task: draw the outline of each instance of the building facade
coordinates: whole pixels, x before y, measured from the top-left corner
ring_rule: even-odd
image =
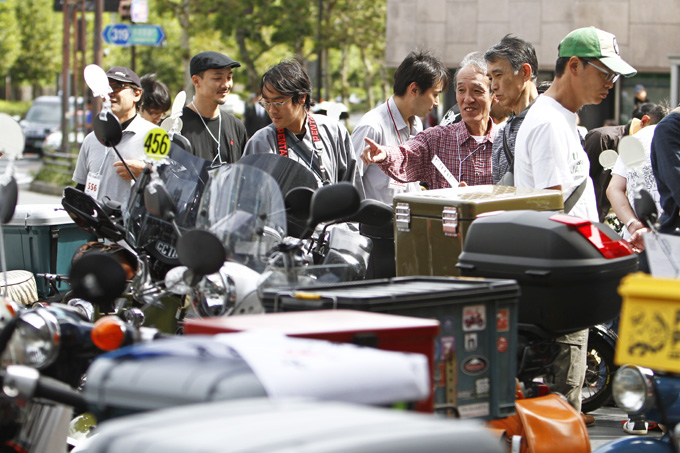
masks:
[[[558,44],[565,35],[574,29],[591,25],[616,35],[622,57],[638,70],[638,75],[629,79],[621,79],[607,100],[597,107],[586,107],[581,114],[582,123],[589,128],[597,127],[610,118],[622,124],[629,120],[632,110],[635,85],[645,85],[650,102],[677,103],[678,99],[671,99],[671,56],[680,56],[680,1],[676,0],[567,0],[387,0],[387,28],[386,63],[388,67],[396,67],[408,52],[415,49],[429,49],[443,59],[449,68],[455,69],[466,54],[479,50],[483,51],[509,33],[531,42],[535,46],[539,62],[540,80],[552,79]],[[451,89],[447,97],[447,104],[456,102]]]

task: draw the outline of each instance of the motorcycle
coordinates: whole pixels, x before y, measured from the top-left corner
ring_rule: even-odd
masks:
[[[566,451],[589,451],[589,442],[570,446],[569,441],[589,439],[579,413],[568,406],[566,420],[583,428],[571,434],[568,440],[551,427],[544,432],[540,424],[546,422],[548,426],[561,417],[547,405],[542,405],[541,400],[555,395],[540,396],[549,390],[543,383],[550,383],[554,374],[553,365],[559,353],[559,345],[554,341],[558,336],[584,329],[612,320],[618,315],[621,301],[616,289],[621,278],[637,269],[638,260],[632,249],[608,227],[574,217],[548,212],[524,211],[510,211],[479,217],[470,227],[458,264],[462,277],[514,278],[520,285],[518,336],[518,362],[517,379],[520,384],[515,406],[519,414],[506,419],[489,422],[492,426],[505,428],[509,436],[522,436],[522,445],[517,446],[520,452],[546,441],[541,435],[548,433]],[[609,366],[612,353],[610,332],[596,326],[589,348],[592,369]],[[530,418],[524,412],[527,405],[534,407],[537,412]],[[604,383],[609,378],[606,370],[602,378]],[[545,244],[541,249],[534,247],[535,243]],[[607,393],[600,393],[598,397],[605,398]],[[537,425],[531,428],[532,419]],[[541,377],[541,384],[535,382]]]
[[[202,230],[186,232],[178,241],[179,260],[184,266],[173,270],[167,277],[167,286],[178,293],[187,295],[189,300],[188,317],[220,316],[264,312],[261,302],[262,292],[270,287],[297,287],[320,282],[335,282],[361,278],[365,275],[370,249],[370,241],[342,227],[332,228],[329,224],[353,222],[380,224],[391,221],[391,209],[370,200],[360,201],[356,191],[350,184],[342,183],[322,187],[313,191],[305,186],[289,187],[298,184],[294,175],[302,166],[295,162],[272,154],[257,155],[257,165],[252,165],[247,161],[220,168],[212,176],[202,201],[197,226]],[[259,168],[276,168],[277,181]],[[285,201],[280,193],[282,188],[289,191]],[[290,236],[287,230],[290,225],[297,237]],[[323,227],[313,231],[322,222]]]

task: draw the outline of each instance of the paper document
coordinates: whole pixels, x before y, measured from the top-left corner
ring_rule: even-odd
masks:
[[[658,237],[654,234],[649,232],[643,235],[644,244],[651,273],[653,277],[670,278],[680,278],[680,236],[665,234],[659,234]],[[664,252],[665,248],[668,253]]]
[[[448,169],[437,155],[435,155],[432,160],[433,164],[437,169],[444,177],[451,187],[458,187],[459,183],[456,178],[452,175]]]
[[[272,332],[252,331],[240,333],[216,335],[215,339],[233,348],[249,365],[264,387],[270,397],[280,397],[299,396],[366,404],[386,404],[402,401],[418,401],[428,397],[430,390],[430,377],[426,355],[391,352],[345,343],[336,343],[320,340],[293,338]]]

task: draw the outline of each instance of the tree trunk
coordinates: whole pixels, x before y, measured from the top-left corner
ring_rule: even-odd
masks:
[[[373,78],[373,66],[370,60],[366,54],[365,49],[361,46],[360,51],[362,61],[365,68],[364,87],[366,94],[367,105],[369,111],[375,107],[375,102],[373,96],[372,90]]]

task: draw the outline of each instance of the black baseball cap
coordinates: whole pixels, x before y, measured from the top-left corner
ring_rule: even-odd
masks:
[[[114,66],[106,72],[107,77],[114,80],[133,85],[141,89],[141,82],[139,76],[135,72],[128,68],[119,66]]]
[[[193,57],[190,62],[190,75],[192,76],[209,69],[219,69],[227,67],[239,67],[242,65],[221,53],[213,51],[206,51],[198,54]]]

